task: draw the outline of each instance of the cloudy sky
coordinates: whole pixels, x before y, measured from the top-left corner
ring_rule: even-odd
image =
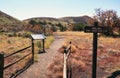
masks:
[[[79,16],[86,15],[93,16],[95,12],[94,9],[97,8],[101,8],[105,10],[108,9],[112,9],[116,11],[117,11],[117,12],[120,17],[120,8],[119,4],[120,2],[119,0],[0,0],[0,10],[20,20],[23,20],[28,18],[37,17],[53,17],[57,18],[67,16]]]

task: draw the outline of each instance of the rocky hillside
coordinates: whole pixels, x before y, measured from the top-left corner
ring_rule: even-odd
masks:
[[[0,12],[0,31],[2,32],[7,31],[8,32],[13,31],[17,31],[21,30],[23,25],[24,25],[26,24],[21,21],[5,13],[1,11]]]

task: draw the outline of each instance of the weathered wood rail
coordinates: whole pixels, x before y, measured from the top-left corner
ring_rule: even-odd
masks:
[[[68,48],[64,50],[64,58],[63,71],[63,78],[71,78],[72,73],[71,75],[71,68],[68,69],[68,62],[69,56],[71,52],[71,42],[70,42],[68,47],[66,47]],[[68,71],[69,69],[70,71]]]
[[[34,63],[34,43],[32,39],[32,45],[29,46],[17,51],[7,55],[3,54],[5,53],[0,53],[0,78],[4,78],[4,70],[14,65],[24,59],[30,55],[32,55],[31,59],[28,60],[30,61],[29,64],[30,65]],[[28,53],[20,58],[14,62],[10,63],[6,65],[3,65],[6,63],[4,63],[6,58],[10,57],[18,53],[20,53],[25,50],[29,49],[30,48],[31,48],[31,52]],[[15,75],[15,76],[11,76],[11,78],[13,78],[17,76],[19,74],[23,72],[24,71],[24,68],[25,68],[29,67],[26,65],[26,67],[24,67],[23,66],[23,71],[21,68]]]

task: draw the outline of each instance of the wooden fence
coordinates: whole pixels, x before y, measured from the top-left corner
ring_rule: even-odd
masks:
[[[71,52],[71,42],[70,42],[68,47],[66,47],[68,48],[64,50],[64,61],[63,74],[63,78],[72,78],[72,68],[70,67],[68,67],[68,62],[69,56]],[[70,66],[70,65],[69,64],[69,66]]]
[[[28,56],[32,54],[32,58],[30,59],[31,61],[29,65],[30,65],[34,63],[34,43],[32,39],[32,45],[29,46],[17,51],[5,56],[4,53],[1,53],[0,56],[0,78],[4,78],[4,70],[14,65],[24,59]],[[29,48],[31,48],[31,52],[30,52],[16,61],[8,64],[9,65],[4,65],[4,60],[7,58],[12,56],[25,50]],[[24,70],[21,69],[21,70],[16,73],[16,75],[10,77],[12,78],[16,77],[16,76],[24,71]],[[25,68],[27,67],[22,67]]]

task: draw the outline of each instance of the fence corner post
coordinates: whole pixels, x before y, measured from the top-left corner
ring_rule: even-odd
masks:
[[[4,53],[0,53],[0,78],[4,78]]]

